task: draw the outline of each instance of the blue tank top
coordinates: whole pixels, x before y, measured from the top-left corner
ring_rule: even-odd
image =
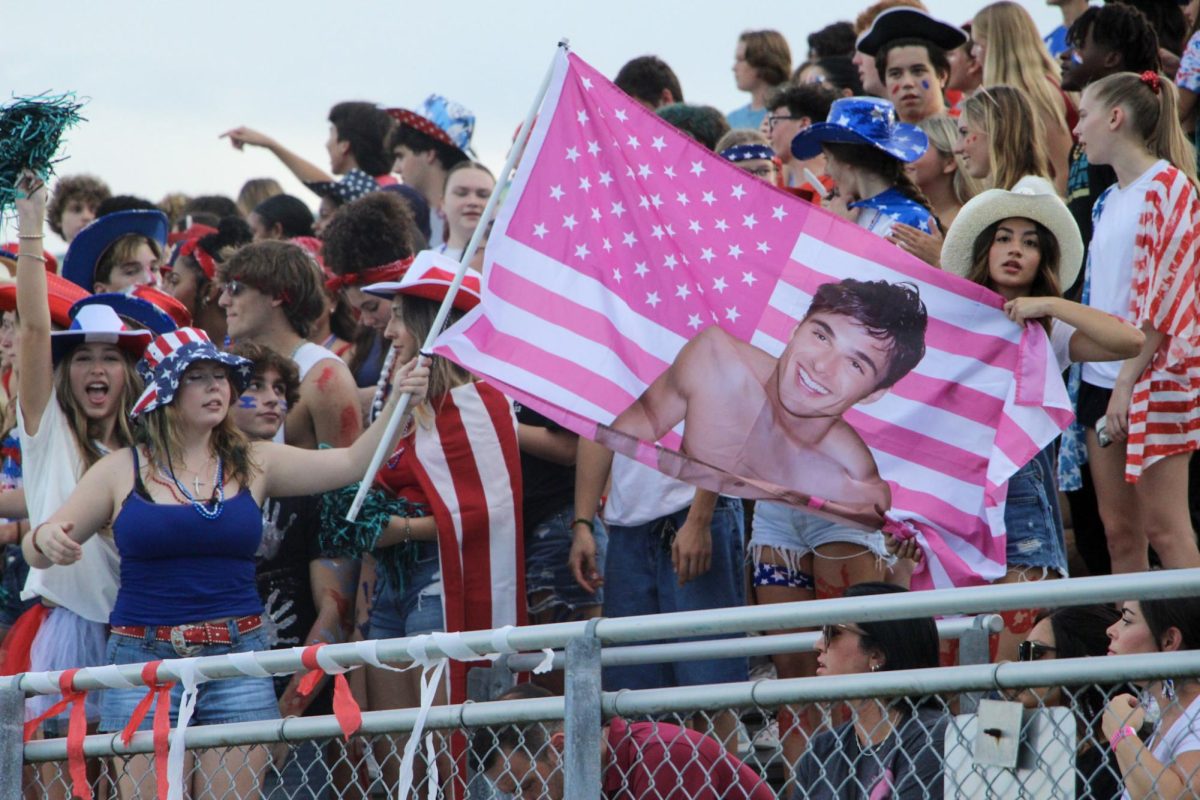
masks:
[[[133,450],[135,486],[123,503],[112,527],[120,559],[120,587],[110,619],[111,625],[176,625],[261,613],[262,604],[256,588],[255,555],[262,537],[262,512],[247,488],[225,502],[223,513],[215,521],[204,518],[190,505],[163,504],[152,501],[141,479],[137,449]]]

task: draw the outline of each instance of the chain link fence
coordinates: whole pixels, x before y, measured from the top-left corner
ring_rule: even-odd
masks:
[[[893,797],[1088,798],[1120,798],[1125,773],[1141,771],[1150,790],[1143,797],[1174,796],[1173,786],[1199,778],[1195,771],[1151,759],[1146,744],[1136,744],[1123,764],[1102,728],[1104,707],[1135,689],[1120,684],[1009,690],[984,699],[976,714],[958,714],[956,695],[936,694],[888,699],[869,698],[813,704],[822,719],[797,764],[785,763],[780,746],[756,735],[777,713],[779,706],[755,705],[734,710],[623,716],[606,720],[602,780],[605,795],[661,800],[706,797],[865,798]],[[297,742],[193,750],[185,767],[185,797],[222,799],[261,797],[271,800],[342,800],[395,797],[405,738],[399,733],[319,738]],[[504,724],[426,732],[413,768],[413,797],[506,798],[564,798],[564,737],[561,721]],[[151,755],[89,759],[98,797],[155,797],[157,780]],[[1175,720],[1170,739],[1200,738],[1200,719],[1193,708],[1191,719],[1177,698],[1160,707],[1149,693],[1121,721],[1138,723],[1137,741],[1149,739],[1154,719]],[[63,761],[26,767],[26,797],[70,797],[72,784]]]
[[[617,659],[662,658],[664,651],[601,647],[608,621],[540,627],[512,630],[523,651],[566,644],[564,654],[511,655],[474,677],[489,698],[501,696],[512,673],[530,668],[525,661],[557,664],[566,670],[566,695],[363,713],[359,731],[345,739],[334,716],[187,727],[182,797],[205,798],[531,797],[588,800],[599,797],[678,798],[894,798],[927,797],[1116,798],[1128,787],[1132,798],[1194,796],[1200,783],[1200,752],[1176,756],[1200,745],[1200,651],[899,670],[651,690],[600,692],[600,665]],[[13,696],[54,684],[53,676],[20,676],[0,685],[0,799],[81,795],[62,739],[35,741],[11,749]],[[165,746],[156,757],[154,736],[144,730],[125,745],[118,734],[90,735],[81,744],[94,797],[157,797],[163,790]],[[861,598],[853,609],[842,600],[798,604],[807,622],[901,618],[928,609],[932,593],[901,598]],[[998,587],[996,609],[1031,601],[1034,592],[1054,593],[1059,603],[1129,596],[1128,580],[1089,584],[1082,578],[1078,587]],[[1146,593],[1197,594],[1199,581],[1181,581],[1178,571],[1147,584]],[[681,645],[679,658],[726,653],[731,639]],[[258,667],[283,672],[297,669],[294,653],[256,655]],[[463,634],[455,644],[482,653],[499,642],[496,632]],[[743,627],[764,627],[756,609],[731,609],[719,622],[722,634],[734,629],[729,616],[740,612]],[[744,639],[757,652],[772,652],[769,640],[792,649],[809,645],[784,636]],[[404,640],[389,640],[375,652],[390,663],[403,663]],[[206,673],[237,674],[234,664],[217,658],[196,660]],[[629,621],[611,621],[612,638],[624,643],[638,640]],[[447,657],[446,645],[431,639],[416,648],[437,658]],[[803,739],[799,759],[784,758],[783,738]],[[957,635],[985,634],[987,626],[958,622]],[[657,618],[643,636],[661,638],[664,624]],[[331,648],[345,666],[354,660],[352,650]],[[959,608],[983,604],[963,589]],[[421,731],[407,761],[404,753],[413,729]],[[778,627],[798,625],[774,607]],[[130,680],[139,667],[121,668]]]

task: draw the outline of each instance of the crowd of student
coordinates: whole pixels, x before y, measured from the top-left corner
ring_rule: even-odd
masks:
[[[521,619],[547,622],[905,591],[920,547],[768,501],[748,503],[681,483],[567,431],[446,360],[417,356],[498,180],[470,155],[475,117],[461,104],[433,94],[418,111],[344,101],[329,110],[328,168],[308,162],[267,134],[240,126],[224,133],[235,148],[265,147],[320,200],[318,212],[268,178],[247,180],[237,197],[171,195],[154,204],[86,175],[62,176],[51,188],[27,173],[17,205],[18,240],[0,249],[0,383],[3,387],[1,665],[7,674],[445,631],[449,559],[461,573],[481,551],[443,552],[481,519],[520,544]],[[930,264],[996,291],[1014,323],[1041,322],[1076,403],[1076,425],[1011,477],[1006,506],[1007,582],[1067,578],[1071,529],[1079,564],[1091,574],[1200,566],[1188,467],[1200,440],[1200,251],[1193,238],[1200,220],[1193,131],[1200,83],[1199,3],[1059,1],[1065,23],[1043,39],[1021,5],[1003,0],[980,8],[969,22],[934,19],[917,0],[886,0],[808,37],[808,58],[797,66],[780,32],[745,32],[737,39],[732,76],[750,102],[728,114],[686,101],[677,75],[655,55],[631,59],[614,78],[620,89],[745,172],[840,215]],[[774,728],[796,797],[941,797],[940,749],[923,746],[946,726],[944,710],[899,698],[856,705],[852,721],[828,731],[817,708],[780,709]],[[1200,682],[1185,678],[1142,686],[1142,704],[1108,686],[1072,703],[1080,726],[1079,780],[1096,797],[1188,796],[1200,790]],[[735,755],[742,724],[732,710],[713,717],[710,736],[658,723],[614,721],[606,727],[604,792],[609,796],[775,796]],[[993,656],[1020,660],[1200,648],[1200,609],[1193,600],[1008,613]],[[766,668],[781,678],[932,667],[942,663],[932,619],[827,626],[816,654],[778,654]],[[245,678],[205,685],[193,718],[199,724],[331,713],[331,688],[301,694],[298,679]],[[254,796],[264,785],[316,797],[296,761],[339,762],[329,781],[349,787],[369,753],[342,760],[309,747],[269,765],[267,749],[243,747],[247,768],[230,773],[206,752],[195,774],[215,795]],[[510,729],[480,750],[479,764],[502,791],[561,797],[560,733]],[[746,681],[748,660],[729,658],[605,669],[606,690]],[[376,476],[358,522],[343,517],[398,395],[414,393],[399,445]],[[359,705],[373,711],[419,705],[419,676],[371,669],[354,672]],[[102,732],[125,729],[144,690],[110,690],[89,696],[88,723]],[[481,302],[481,276],[471,271],[454,299],[451,323]],[[30,700],[44,737],[66,735],[67,714],[45,715],[52,699]],[[373,756],[382,785],[395,785],[400,761],[386,741]],[[131,796],[153,761],[140,755],[124,762],[120,782]],[[1061,689],[1039,689],[1019,698],[1033,706],[1069,702]],[[511,487],[511,493],[467,491],[465,475]],[[45,224],[69,244],[59,258],[43,249]],[[1143,743],[1142,708],[1153,698],[1161,714]],[[670,787],[646,763],[677,763]],[[548,692],[563,689],[553,675],[537,679]],[[463,453],[456,440],[495,444]]]

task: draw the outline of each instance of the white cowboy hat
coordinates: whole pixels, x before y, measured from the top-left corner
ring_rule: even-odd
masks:
[[[965,277],[970,270],[975,242],[979,235],[992,224],[1008,218],[1028,218],[1046,227],[1057,240],[1060,252],[1058,275],[1060,287],[1064,291],[1075,283],[1083,262],[1084,246],[1077,224],[1065,204],[1047,179],[1027,175],[1018,181],[1011,191],[995,189],[985,191],[970,200],[962,207],[946,235],[941,254],[941,265],[944,270]]]

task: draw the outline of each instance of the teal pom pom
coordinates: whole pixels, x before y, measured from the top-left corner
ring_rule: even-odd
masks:
[[[11,207],[19,195],[16,185],[23,171],[29,169],[46,181],[53,174],[55,165],[63,159],[57,157],[62,138],[66,130],[84,119],[78,114],[83,104],[77,101],[73,92],[56,95],[44,94],[32,97],[17,98],[0,109],[0,213]]]
[[[322,552],[332,556],[359,558],[363,552],[372,552],[379,566],[398,593],[402,593],[407,584],[406,577],[416,563],[418,542],[404,542],[388,547],[377,547],[377,543],[392,516],[417,518],[427,516],[427,506],[391,496],[382,490],[372,488],[366,495],[355,522],[349,522],[345,519],[360,484],[356,483],[341,489],[324,493],[321,497],[321,528],[320,539]]]

